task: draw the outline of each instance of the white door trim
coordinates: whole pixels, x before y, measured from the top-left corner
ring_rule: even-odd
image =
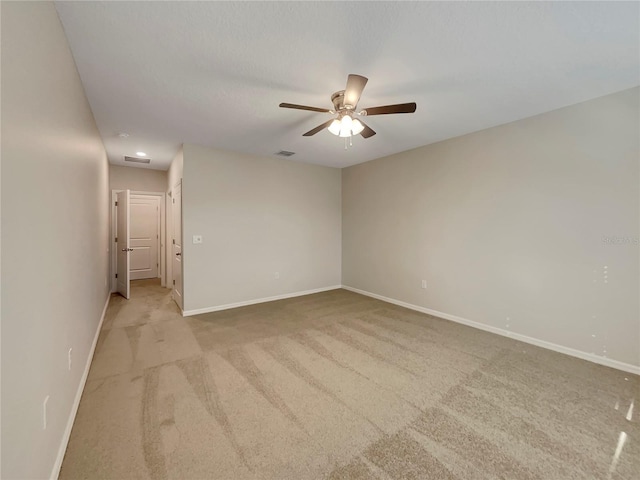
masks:
[[[171,198],[171,230],[170,235],[172,239],[172,243],[169,247],[171,251],[171,279],[172,297],[181,310],[182,312],[184,308],[184,234],[183,230],[182,185],[182,177],[175,184],[170,192]],[[175,288],[173,282],[176,273],[173,269],[174,255],[175,251],[174,246],[174,239],[175,227],[174,223],[175,217],[175,200],[174,195],[175,191],[178,186],[180,186],[180,250],[181,248],[180,255],[181,255],[180,264],[181,271],[180,272],[181,283],[180,302],[176,300]]]
[[[166,236],[165,232],[166,226],[166,194],[163,192],[151,192],[131,190],[130,195],[140,195],[155,196],[160,198],[160,213],[158,258],[159,268],[158,274],[161,279],[161,286],[168,287],[165,248],[165,242]],[[110,241],[111,247],[111,292],[116,292],[116,281],[115,274],[117,271],[117,251],[115,241],[116,224],[117,218],[115,206],[117,193],[123,191],[122,189],[111,190],[111,237]]]

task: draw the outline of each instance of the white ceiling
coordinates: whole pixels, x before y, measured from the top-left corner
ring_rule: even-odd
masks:
[[[182,142],[269,156],[282,149],[297,152],[291,159],[341,168],[629,88],[640,84],[640,5],[636,2],[455,2],[276,2],[60,2],[56,4],[111,163],[122,164],[122,156],[141,150],[153,157],[151,168],[166,169]],[[359,108],[415,101],[419,105],[415,114],[369,117],[366,121],[378,134],[371,138],[354,137],[353,147],[345,151],[343,140],[324,131],[310,138],[301,134],[329,119],[328,114],[277,108],[280,101],[331,108],[330,94],[344,88],[349,72],[369,77]],[[131,134],[127,139],[118,138],[118,131]]]

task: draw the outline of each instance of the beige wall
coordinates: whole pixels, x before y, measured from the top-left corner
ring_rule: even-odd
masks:
[[[88,357],[108,294],[108,165],[104,149],[53,4],[49,2],[1,2],[2,130],[2,478],[48,478],[54,469]],[[47,429],[43,429],[43,400],[49,395]],[[68,371],[67,358],[69,348],[73,348],[72,370]]]
[[[343,284],[487,325],[633,365],[640,365],[639,276],[639,89],[637,88],[356,166],[343,170]],[[624,238],[621,244],[606,243],[612,237]],[[421,279],[427,279],[427,290],[421,288]]]
[[[184,146],[184,182],[183,199],[185,311],[200,309],[332,286],[340,284],[341,244],[341,170],[278,159],[232,153],[189,144]],[[192,235],[203,235],[203,244],[192,244]],[[274,279],[275,271],[280,273],[280,279]]]
[[[114,165],[109,165],[110,183],[110,190],[124,190],[126,189],[138,191],[153,192],[166,192],[168,178],[167,171]]]

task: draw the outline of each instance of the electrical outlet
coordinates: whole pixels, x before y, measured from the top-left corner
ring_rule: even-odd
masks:
[[[71,371],[72,367],[72,348],[69,348],[68,355],[68,370]]]
[[[274,275],[274,279],[278,279],[280,278],[280,274],[279,272],[275,272]]]
[[[421,288],[423,289],[427,289],[427,281],[423,279],[421,283]]]
[[[43,405],[43,429],[46,429],[47,427],[47,405],[50,397],[47,395],[44,400]]]

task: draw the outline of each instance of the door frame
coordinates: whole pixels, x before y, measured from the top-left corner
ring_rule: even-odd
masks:
[[[130,195],[143,195],[159,197],[160,209],[160,218],[158,236],[159,247],[158,250],[158,265],[159,263],[158,277],[161,278],[161,286],[167,287],[167,271],[165,263],[166,256],[165,251],[166,207],[166,194],[163,192],[152,192],[131,190]],[[117,250],[115,240],[115,233],[117,230],[117,217],[115,204],[117,193],[125,189],[115,189],[111,191],[111,228],[110,232],[111,256],[111,293],[116,292],[116,280],[115,275],[117,272]]]
[[[172,297],[175,302],[173,281],[174,277],[173,266],[173,259],[174,251],[173,247],[174,221],[174,215],[173,206],[175,202],[174,194],[176,187],[180,186],[181,194],[180,228],[181,236],[181,263],[182,291],[181,293],[183,306],[177,305],[184,315],[184,235],[183,206],[182,201],[183,197],[182,193],[183,179],[179,178],[171,188],[167,195],[167,216],[171,218],[170,228],[166,228],[168,249],[166,249],[167,255],[167,263],[170,274],[170,279],[167,275],[167,288],[172,288]]]

